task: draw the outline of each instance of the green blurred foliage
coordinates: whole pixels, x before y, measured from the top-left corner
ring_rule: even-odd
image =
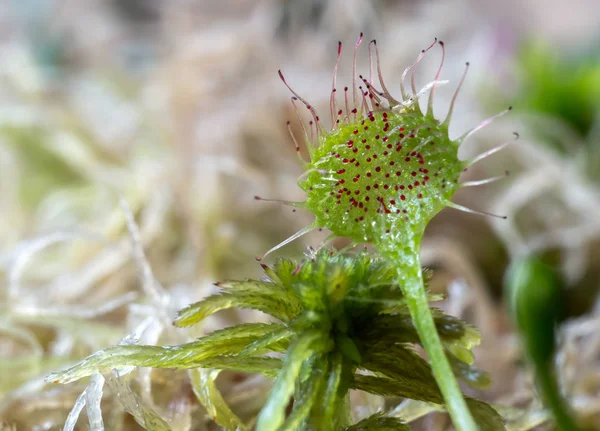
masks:
[[[517,57],[517,64],[519,76],[519,86],[518,105],[523,109],[551,116],[565,122],[582,137],[587,136],[594,126],[600,112],[600,48],[596,47],[588,51],[584,51],[566,55],[555,48],[530,42],[523,45]]]
[[[559,428],[563,430],[575,430],[579,429],[569,411],[569,407],[561,394],[557,380],[554,362],[557,346],[557,324],[563,314],[564,300],[564,284],[557,272],[535,257],[526,257],[515,260],[509,268],[506,279],[506,291],[507,299],[520,335],[524,350],[535,371],[536,381],[545,404],[552,412]]]

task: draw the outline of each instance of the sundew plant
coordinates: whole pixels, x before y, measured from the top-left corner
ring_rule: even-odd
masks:
[[[473,367],[472,347],[480,341],[476,329],[431,307],[419,256],[422,238],[429,221],[446,206],[475,213],[450,201],[458,187],[486,184],[504,176],[468,183],[459,183],[460,174],[474,163],[502,148],[505,143],[468,161],[459,160],[457,153],[461,142],[494,119],[487,120],[454,141],[447,135],[453,107],[466,74],[462,76],[446,117],[440,121],[433,116],[433,97],[440,78],[445,52],[443,42],[435,40],[401,76],[401,99],[394,99],[382,79],[376,41],[369,43],[370,71],[368,77],[356,74],[356,57],[362,33],[354,49],[354,76],[352,87],[337,88],[336,75],[343,46],[339,43],[330,101],[331,128],[326,130],[314,107],[290,87],[280,71],[280,77],[293,93],[292,102],[298,111],[304,106],[312,118],[302,126],[310,160],[301,160],[305,170],[298,183],[307,194],[304,202],[283,202],[310,211],[316,217],[313,223],[266,253],[268,254],[313,229],[327,229],[335,236],[351,238],[352,244],[371,243],[379,254],[355,253],[318,248],[301,261],[280,258],[273,267],[263,265],[266,279],[218,283],[220,292],[182,310],[174,322],[181,328],[199,323],[209,315],[228,308],[258,309],[276,320],[272,323],[247,323],[217,331],[190,343],[174,346],[121,345],[102,350],[72,368],[49,376],[50,381],[66,383],[101,372],[132,366],[185,369],[204,368],[262,374],[275,379],[274,386],[256,422],[256,430],[383,430],[408,429],[401,419],[378,414],[352,425],[348,390],[356,389],[383,396],[397,396],[435,404],[448,411],[457,430],[504,429],[502,418],[488,404],[463,396],[456,377],[480,388],[488,382],[487,375]],[[418,92],[415,86],[415,70],[425,53],[436,45],[442,47],[442,62],[433,82]],[[198,397],[219,424],[227,429],[249,429],[233,412],[221,404],[215,409],[216,397]],[[417,343],[423,347],[429,363],[411,348]],[[423,113],[418,102],[425,93],[430,95]],[[301,145],[292,133],[299,157]],[[410,74],[410,91],[404,86]]]
[[[351,89],[343,87],[343,103],[338,104],[337,69],[343,46],[338,44],[338,61],[335,66],[330,102],[332,126],[330,130],[325,129],[314,107],[289,86],[281,72],[280,77],[293,94],[292,103],[300,101],[312,115],[308,129],[304,128],[310,160],[304,163],[305,174],[298,183],[307,195],[306,201],[290,204],[310,210],[315,216],[315,222],[275,248],[313,229],[326,228],[335,236],[348,237],[356,243],[371,243],[396,266],[398,283],[404,294],[413,320],[432,365],[433,373],[442,392],[455,425],[461,429],[475,429],[475,424],[469,413],[445,355],[428,308],[419,256],[421,243],[426,227],[433,217],[446,206],[469,212],[477,212],[452,203],[451,198],[459,187],[487,184],[504,176],[468,183],[459,183],[460,174],[473,164],[503,148],[507,142],[470,160],[458,160],[458,147],[472,134],[511,108],[484,122],[455,140],[449,139],[448,130],[455,101],[466,74],[469,63],[452,99],[447,116],[441,121],[433,116],[433,99],[443,65],[445,53],[444,43],[437,40],[420,54],[415,62],[404,71],[401,78],[401,99],[397,100],[391,95],[383,81],[376,41],[369,43],[370,71],[368,78],[356,74],[356,54],[363,37],[361,33],[354,51],[354,81]],[[415,70],[425,53],[436,45],[442,47],[442,61],[433,82],[417,92],[415,85]],[[419,103],[420,96],[427,93],[428,97],[426,112],[422,112]],[[405,89],[405,79],[410,73],[410,93]],[[300,148],[295,137],[296,150],[300,154]]]

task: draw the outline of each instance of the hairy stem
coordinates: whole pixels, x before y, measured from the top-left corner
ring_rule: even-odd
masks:
[[[474,431],[478,428],[468,408],[457,381],[451,369],[450,364],[446,356],[429,307],[429,303],[423,280],[419,254],[419,245],[413,244],[415,252],[409,253],[406,247],[393,249],[386,254],[397,262],[401,288],[406,299],[411,316],[424,348],[429,358],[434,377],[442,393],[448,411],[457,430],[464,431]]]

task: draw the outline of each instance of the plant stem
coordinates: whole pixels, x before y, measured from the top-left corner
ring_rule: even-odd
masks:
[[[419,254],[420,247],[415,243],[413,249],[417,251],[409,254],[406,247],[397,248],[386,254],[391,257],[399,264],[398,273],[402,290],[405,297],[413,321],[422,344],[429,358],[434,377],[441,391],[455,428],[460,431],[476,431],[478,428],[471,414],[446,356],[429,307],[429,303],[423,280]]]
[[[570,412],[570,408],[561,394],[556,378],[554,368],[554,364],[551,360],[537,367],[536,372],[538,384],[543,399],[546,405],[552,412],[555,418],[558,430],[564,430],[577,431],[581,429],[575,422]]]

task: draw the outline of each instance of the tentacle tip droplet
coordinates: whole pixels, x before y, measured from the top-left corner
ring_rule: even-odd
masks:
[[[514,108],[511,106],[510,106],[506,109],[509,111],[510,111]]]
[[[465,64],[466,66],[470,66],[470,62],[468,60]]]

